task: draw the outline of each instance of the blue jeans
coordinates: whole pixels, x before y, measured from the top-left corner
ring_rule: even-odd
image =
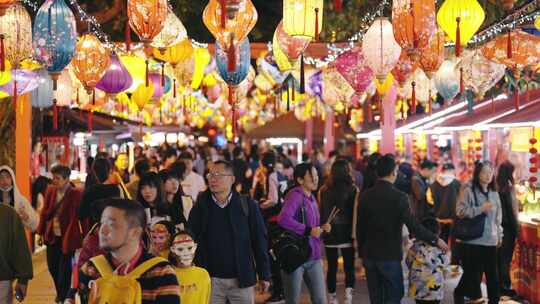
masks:
[[[302,286],[302,281],[303,279],[309,291],[312,304],[327,304],[326,293],[326,289],[322,264],[322,260],[318,260],[306,262],[293,272],[289,274],[282,271],[282,274],[286,304],[296,304],[300,303],[301,290]]]
[[[366,259],[363,262],[366,273],[369,295],[371,304],[399,304],[404,295],[403,273],[401,263],[400,261],[375,261]]]

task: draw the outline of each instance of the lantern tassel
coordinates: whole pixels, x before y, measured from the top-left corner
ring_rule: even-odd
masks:
[[[13,100],[14,108],[16,111],[17,103],[17,96],[18,98],[17,89],[17,82],[15,78],[14,82],[13,91]]]
[[[58,112],[57,101],[55,98],[53,101],[53,129],[56,130],[58,129]]]
[[[273,100],[274,113],[274,117],[277,118],[277,98],[274,97]],[[281,89],[281,93],[282,95],[282,91]]]
[[[456,53],[456,57],[460,57],[461,51],[461,42],[460,23],[461,19],[462,18],[458,17],[456,19],[457,26],[456,27],[456,42],[455,40],[456,45],[455,47]]]
[[[431,114],[432,114],[432,95],[431,97],[432,93],[430,88],[428,95],[429,93],[428,98],[428,106],[429,108],[428,113]]]
[[[230,43],[227,54],[228,56],[228,72],[234,72],[236,68],[236,52],[234,44],[234,36],[232,33],[231,36]]]
[[[301,94],[305,94],[305,69],[304,56],[302,52],[301,56],[300,71],[300,92]]]
[[[286,88],[286,97],[287,109],[289,108],[290,100],[290,92],[288,84],[287,84],[285,88]]]
[[[229,85],[228,88],[229,91],[228,98],[229,105],[232,106],[234,102],[233,87],[232,85]]]
[[[221,18],[221,27],[224,29],[226,26],[226,1],[228,0],[220,0]]]
[[[94,88],[92,91],[92,105],[95,106],[96,102],[96,93]]]
[[[416,114],[416,95],[416,90],[415,88],[416,84],[414,81],[411,83],[412,89],[412,102],[411,113],[412,115]]]
[[[233,137],[233,142],[235,142],[237,131],[236,111],[236,107],[234,104],[232,107],[232,119]]]
[[[177,95],[176,80],[177,79],[173,79],[173,98],[175,98],[176,100]]]
[[[5,36],[2,34],[0,34],[0,69],[3,73],[6,69],[5,60],[5,47],[4,42]]]
[[[510,59],[513,57],[512,50],[512,44],[511,31],[508,31],[507,36],[507,58]]]
[[[372,123],[373,119],[372,106],[370,101],[369,103],[367,103],[368,121],[370,123]]]
[[[520,95],[519,88],[520,87],[516,87],[515,98],[515,109],[518,110],[520,109],[520,98],[519,93]]]
[[[126,51],[129,52],[130,52],[131,48],[131,42],[132,44],[131,37],[131,28],[129,22],[129,18],[127,21],[126,19],[125,32],[125,39]]]
[[[336,12],[341,12],[342,8],[342,0],[334,0],[334,8]]]
[[[164,68],[165,64],[162,64],[161,67],[161,86],[164,87],[165,85],[165,73]]]
[[[145,62],[145,86],[148,87],[149,85],[149,62],[147,59]]]
[[[293,103],[296,99],[296,89],[294,79],[293,77],[291,85],[292,96],[291,100]],[[287,111],[291,110],[290,109],[288,104]]]
[[[77,87],[76,94],[76,104],[79,105],[80,103],[80,102],[79,87],[78,89]]]
[[[465,90],[464,80],[463,73],[463,68],[460,68],[460,94],[463,95]]]
[[[315,8],[315,40],[318,41],[319,39],[319,8]]]

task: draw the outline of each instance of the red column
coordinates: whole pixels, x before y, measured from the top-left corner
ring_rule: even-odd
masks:
[[[334,115],[333,111],[327,111],[324,129],[324,152],[325,156],[328,156],[331,151],[334,150],[335,145],[334,128]]]

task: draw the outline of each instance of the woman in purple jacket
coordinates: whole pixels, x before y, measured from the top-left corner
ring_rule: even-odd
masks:
[[[312,252],[310,259],[293,272],[289,273],[282,271],[285,298],[287,304],[296,304],[300,302],[302,280],[304,280],[309,290],[312,304],[326,304],[327,302],[325,291],[325,286],[321,255],[321,250],[322,246],[321,237],[322,232],[330,232],[331,228],[329,224],[320,225],[320,216],[316,199],[312,192],[317,190],[318,182],[318,175],[316,169],[310,164],[304,163],[296,166],[294,172],[294,179],[296,186],[287,193],[282,210],[278,218],[278,222],[281,227],[296,234],[309,236],[309,241]],[[301,209],[304,205],[305,215],[305,223],[302,223]]]

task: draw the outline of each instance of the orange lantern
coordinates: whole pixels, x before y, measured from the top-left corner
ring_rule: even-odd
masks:
[[[423,49],[429,48],[429,43],[436,30],[435,15],[435,1],[431,0],[394,0],[392,8],[392,20],[394,36],[402,48],[413,60],[417,59]]]
[[[417,68],[417,64],[413,61],[410,58],[405,52],[402,52],[399,59],[398,63],[396,64],[391,72],[394,77],[400,86],[403,86],[409,77]]]
[[[12,5],[19,1],[17,0],[0,0],[0,16],[3,16],[8,8]]]
[[[96,36],[92,34],[86,34],[81,37],[77,43],[75,49],[75,54],[72,60],[73,71],[76,76],[81,82],[89,94],[95,87],[107,69],[110,63],[110,56],[109,52],[102,44]]]
[[[246,0],[238,3],[238,10],[232,19],[225,18],[226,9],[222,9],[222,4],[227,1],[210,0],[203,13],[203,22],[221,46],[227,50],[228,58],[228,71],[234,71],[236,64],[236,57],[235,52],[241,41],[243,41],[256,24],[258,17],[256,9],[251,0]]]
[[[540,37],[535,35],[529,34],[520,30],[515,30],[506,34],[502,35],[487,43],[481,48],[483,55],[487,58],[498,63],[503,64],[510,68],[520,70],[527,66],[533,66],[537,64],[540,57]]]
[[[444,41],[445,35],[443,31],[438,27],[436,32],[433,36],[429,43],[429,47],[422,51],[419,61],[419,65],[423,70],[429,79],[432,79],[433,76],[438,70],[444,60]]]
[[[128,0],[127,5],[127,11],[130,25],[145,45],[149,45],[155,36],[157,36],[163,29],[168,12],[168,5],[167,0]]]

